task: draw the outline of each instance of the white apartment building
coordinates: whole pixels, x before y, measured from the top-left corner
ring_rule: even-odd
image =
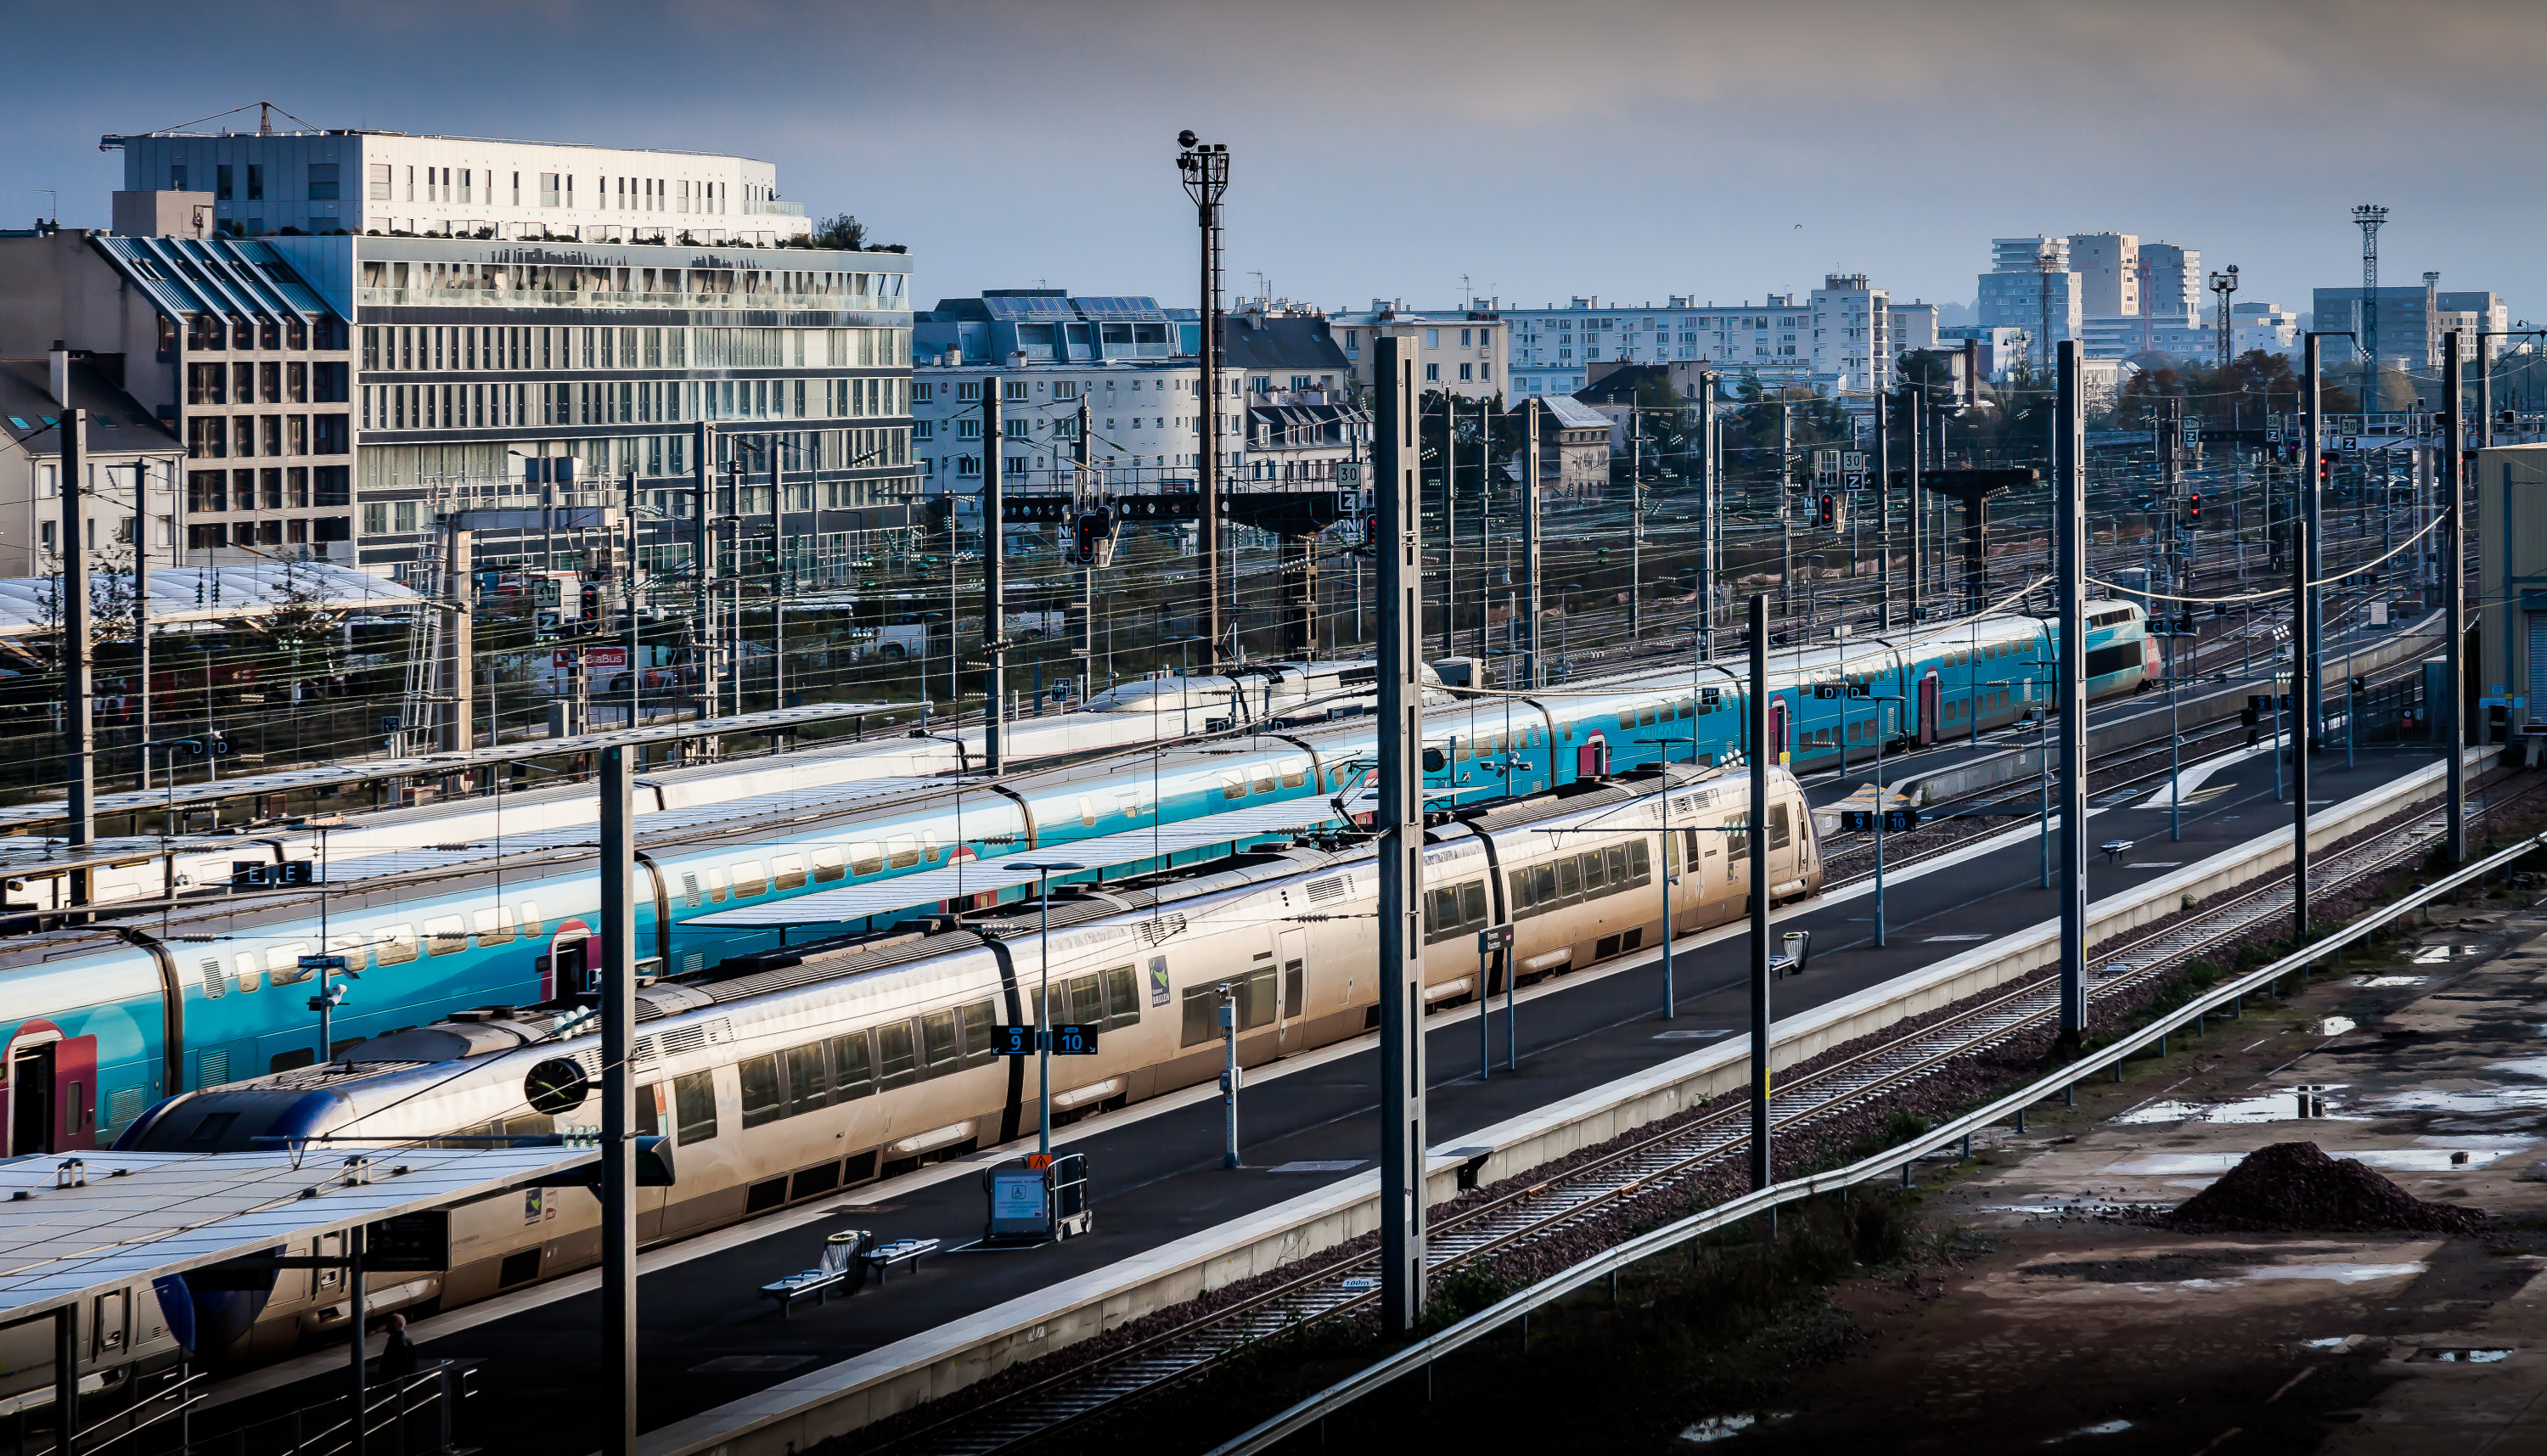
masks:
[[[1936,305],[1895,302],[1863,275],[1832,275],[1807,297],[1770,294],[1762,303],[1725,304],[1673,295],[1663,306],[1606,304],[1596,296],[1575,297],[1566,307],[1502,310],[1512,330],[1512,373],[1516,396],[1569,394],[1587,386],[1593,363],[1713,363],[1730,376],[1753,375],[1768,385],[1800,385],[1840,393],[1888,387],[1900,353],[1937,345]]]
[[[2238,358],[2256,350],[2277,354],[2292,354],[2299,346],[2299,337],[2304,325],[2301,315],[2277,303],[2256,301],[2231,303],[2232,348]]]
[[[1496,300],[1473,300],[1466,308],[1433,310],[1410,308],[1401,300],[1373,299],[1367,310],[1342,310],[1328,316],[1331,329],[1352,370],[1352,383],[1358,389],[1371,386],[1370,362],[1377,354],[1372,341],[1383,336],[1418,340],[1419,390],[1442,390],[1469,400],[1497,397],[1508,388],[1505,366],[1510,357],[1508,323]]]
[[[914,449],[925,493],[966,496],[978,489],[984,469],[983,390],[991,379],[1000,381],[1003,482],[1020,489],[1066,488],[1076,476],[1080,422],[1086,410],[1088,463],[1118,490],[1191,489],[1199,477],[1201,393],[1194,328],[1148,297],[1072,297],[1065,289],[988,290],[980,298],[942,299],[936,308],[916,314],[912,394]],[[1219,369],[1225,481],[1239,478],[1246,428],[1240,368]]]
[[[802,238],[812,227],[801,204],[780,200],[774,163],[707,153],[346,129],[233,133],[158,132],[102,136],[101,147],[123,152],[127,192],[209,193],[216,229],[233,235],[354,233],[593,242],[766,246]]]

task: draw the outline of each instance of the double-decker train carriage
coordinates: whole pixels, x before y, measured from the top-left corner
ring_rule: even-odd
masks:
[[[637,1100],[641,1128],[673,1138],[674,1185],[641,1192],[641,1238],[679,1238],[1035,1131],[1038,1093],[1029,1060],[994,1056],[994,1027],[1044,1020],[1036,993],[1046,975],[1034,916],[993,910],[739,958],[639,990]],[[1096,1055],[1054,1060],[1056,1123],[1212,1079],[1223,1063],[1219,987],[1233,987],[1242,1062],[1255,1065],[1354,1036],[1375,1024],[1376,860],[1365,848],[1274,850],[1055,902],[1050,939],[1051,1023],[1099,1027]],[[1595,965],[1657,943],[1666,913],[1681,932],[1739,918],[1748,903],[1747,773],[1675,767],[1459,814],[1426,831],[1427,1003],[1451,1006],[1503,985]],[[599,1051],[585,1011],[494,1005],[365,1042],[329,1062],[162,1100],[134,1119],[116,1146],[135,1151],[234,1151],[299,1137],[393,1145],[464,1135],[544,1135],[597,1122],[595,1105],[557,1094],[561,1060],[593,1077]],[[387,1290],[375,1307],[455,1306],[587,1265],[597,1254],[597,1201],[578,1188],[493,1198],[451,1211],[451,1268]],[[272,1356],[342,1319],[343,1296],[289,1273],[260,1303],[220,1288],[203,1311],[201,1356],[234,1360]],[[1792,775],[1772,768],[1771,897],[1810,896],[1822,875],[1806,804]],[[1663,787],[1668,772],[1672,830],[1603,827]],[[1517,943],[1479,978],[1473,931],[1508,920]]]

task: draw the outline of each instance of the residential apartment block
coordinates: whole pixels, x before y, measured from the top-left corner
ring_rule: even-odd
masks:
[[[276,132],[109,134],[100,146],[123,153],[126,191],[208,194],[217,230],[236,235],[339,232],[578,241],[767,245],[803,237],[811,230],[801,204],[780,200],[773,163],[717,154],[331,128]]]
[[[64,350],[30,359],[0,359],[0,578],[47,576],[61,569],[62,451],[71,409],[88,410],[82,453],[83,538],[94,563],[107,570],[128,570],[136,552],[155,565],[176,564],[176,482],[183,457],[177,436],[117,384],[113,376],[120,362]]]
[[[1495,300],[1474,300],[1464,308],[1433,310],[1409,308],[1400,300],[1374,299],[1368,310],[1342,310],[1329,316],[1329,324],[1352,369],[1355,387],[1368,387],[1371,382],[1365,361],[1376,358],[1375,340],[1384,336],[1417,340],[1418,390],[1441,390],[1470,400],[1495,397],[1507,389],[1505,362],[1510,359],[1509,326]]]
[[[1765,384],[1806,385],[1844,394],[1888,386],[1901,352],[1936,346],[1936,305],[1896,302],[1861,275],[1832,275],[1806,298],[1770,294],[1764,303],[1725,304],[1673,295],[1663,306],[1606,304],[1596,296],[1577,297],[1564,308],[1503,309],[1512,331],[1512,373],[1516,396],[1568,394],[1588,386],[1596,364],[1699,362],[1714,366],[1730,377],[1754,376]]]
[[[1149,297],[1073,297],[1064,289],[988,290],[978,298],[950,298],[915,315],[914,454],[927,492],[965,494],[977,489],[983,472],[982,390],[992,378],[1000,381],[1003,479],[1023,488],[1066,488],[1077,476],[1080,419],[1086,412],[1088,463],[1120,489],[1190,489],[1199,476],[1199,418],[1206,404],[1194,351],[1199,332]],[[1224,366],[1218,379],[1225,478],[1236,478],[1242,454],[1241,369]]]
[[[2084,315],[2084,278],[2072,268],[2068,238],[2041,236],[1993,239],[1993,270],[1978,276],[1976,311],[1979,327],[2022,329],[2031,347],[2030,365],[2038,369],[2048,368],[2060,341],[2080,337]]]

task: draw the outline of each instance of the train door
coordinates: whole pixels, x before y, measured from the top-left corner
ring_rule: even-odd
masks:
[[[1277,964],[1280,972],[1277,985],[1277,1050],[1283,1053],[1295,1051],[1305,1044],[1305,930],[1291,928],[1277,933]]]
[[[14,1047],[7,1062],[9,1098],[9,1136],[7,1152],[11,1157],[54,1152],[52,1137],[52,1110],[55,1104],[55,1042]]]
[[[1768,858],[1769,889],[1772,897],[1796,895],[1801,888],[1798,826],[1796,822],[1796,807],[1783,800],[1773,800],[1768,809],[1769,853]]]
[[[1610,749],[1605,737],[1597,732],[1590,735],[1588,741],[1577,749],[1577,780],[1596,780],[1607,776],[1610,770]]]
[[[1788,730],[1788,704],[1783,695],[1775,695],[1769,706],[1768,725],[1768,745],[1761,760],[1765,763],[1774,764],[1785,762],[1789,743]]]
[[[571,920],[564,923],[553,939],[542,989],[546,997],[552,1000],[572,995],[587,988],[588,966],[587,945],[590,932],[580,921]]]
[[[1940,708],[1940,689],[1938,675],[1932,670],[1918,680],[1918,708],[1919,722],[1917,742],[1922,746],[1933,745],[1937,740],[1937,721]]]

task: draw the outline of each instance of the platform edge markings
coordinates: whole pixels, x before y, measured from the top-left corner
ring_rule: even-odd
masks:
[[[1046,1307],[1040,1318],[1015,1317],[986,1336],[994,1341],[1087,1306],[1051,1307],[1058,1293],[1108,1271],[1099,1270],[1062,1282],[759,1392],[650,1432],[644,1448],[655,1456],[686,1456],[812,1411],[915,1367],[842,1378],[844,1371],[878,1363],[887,1351],[918,1347],[948,1330],[976,1328],[993,1316],[1020,1305]],[[1845,1022],[1888,1001],[1909,1000],[1983,968],[2030,955],[2035,959],[2012,970],[2018,976],[2058,955],[2059,920],[2044,921],[1779,1022],[1772,1038],[1772,1058],[1789,1062],[1818,1054],[1836,1027],[1844,1041],[1867,1031],[1846,1029]],[[1708,1047],[1468,1134],[1471,1147],[1427,1150],[1427,1179],[1449,1172],[1498,1137],[1519,1144],[1528,1132],[1595,1118],[1695,1076],[1745,1070],[1750,1050],[1746,1041]],[[2184,886],[2286,845],[2292,830],[2287,825],[2239,843],[2199,863],[2098,900],[2089,911],[2101,939],[2133,927],[2103,922],[2155,906],[2171,906]],[[1119,1270],[1138,1260],[1154,1267],[1162,1253],[1216,1234],[1225,1248],[1231,1229],[1257,1229],[1276,1210],[1307,1204],[1326,1217],[1355,1201],[1377,1199],[1376,1172],[1342,1177],[1322,1189],[1106,1267]],[[2350,799],[2321,817],[2330,834],[2351,832],[2356,815],[2384,816],[2395,801],[2440,775],[2438,761]],[[783,1393],[822,1393],[818,1402],[777,1406]],[[716,1433],[683,1445],[674,1436],[685,1429]],[[821,1437],[811,1429],[799,1433],[798,1445]],[[950,1352],[985,1343],[985,1339],[949,1345]]]

